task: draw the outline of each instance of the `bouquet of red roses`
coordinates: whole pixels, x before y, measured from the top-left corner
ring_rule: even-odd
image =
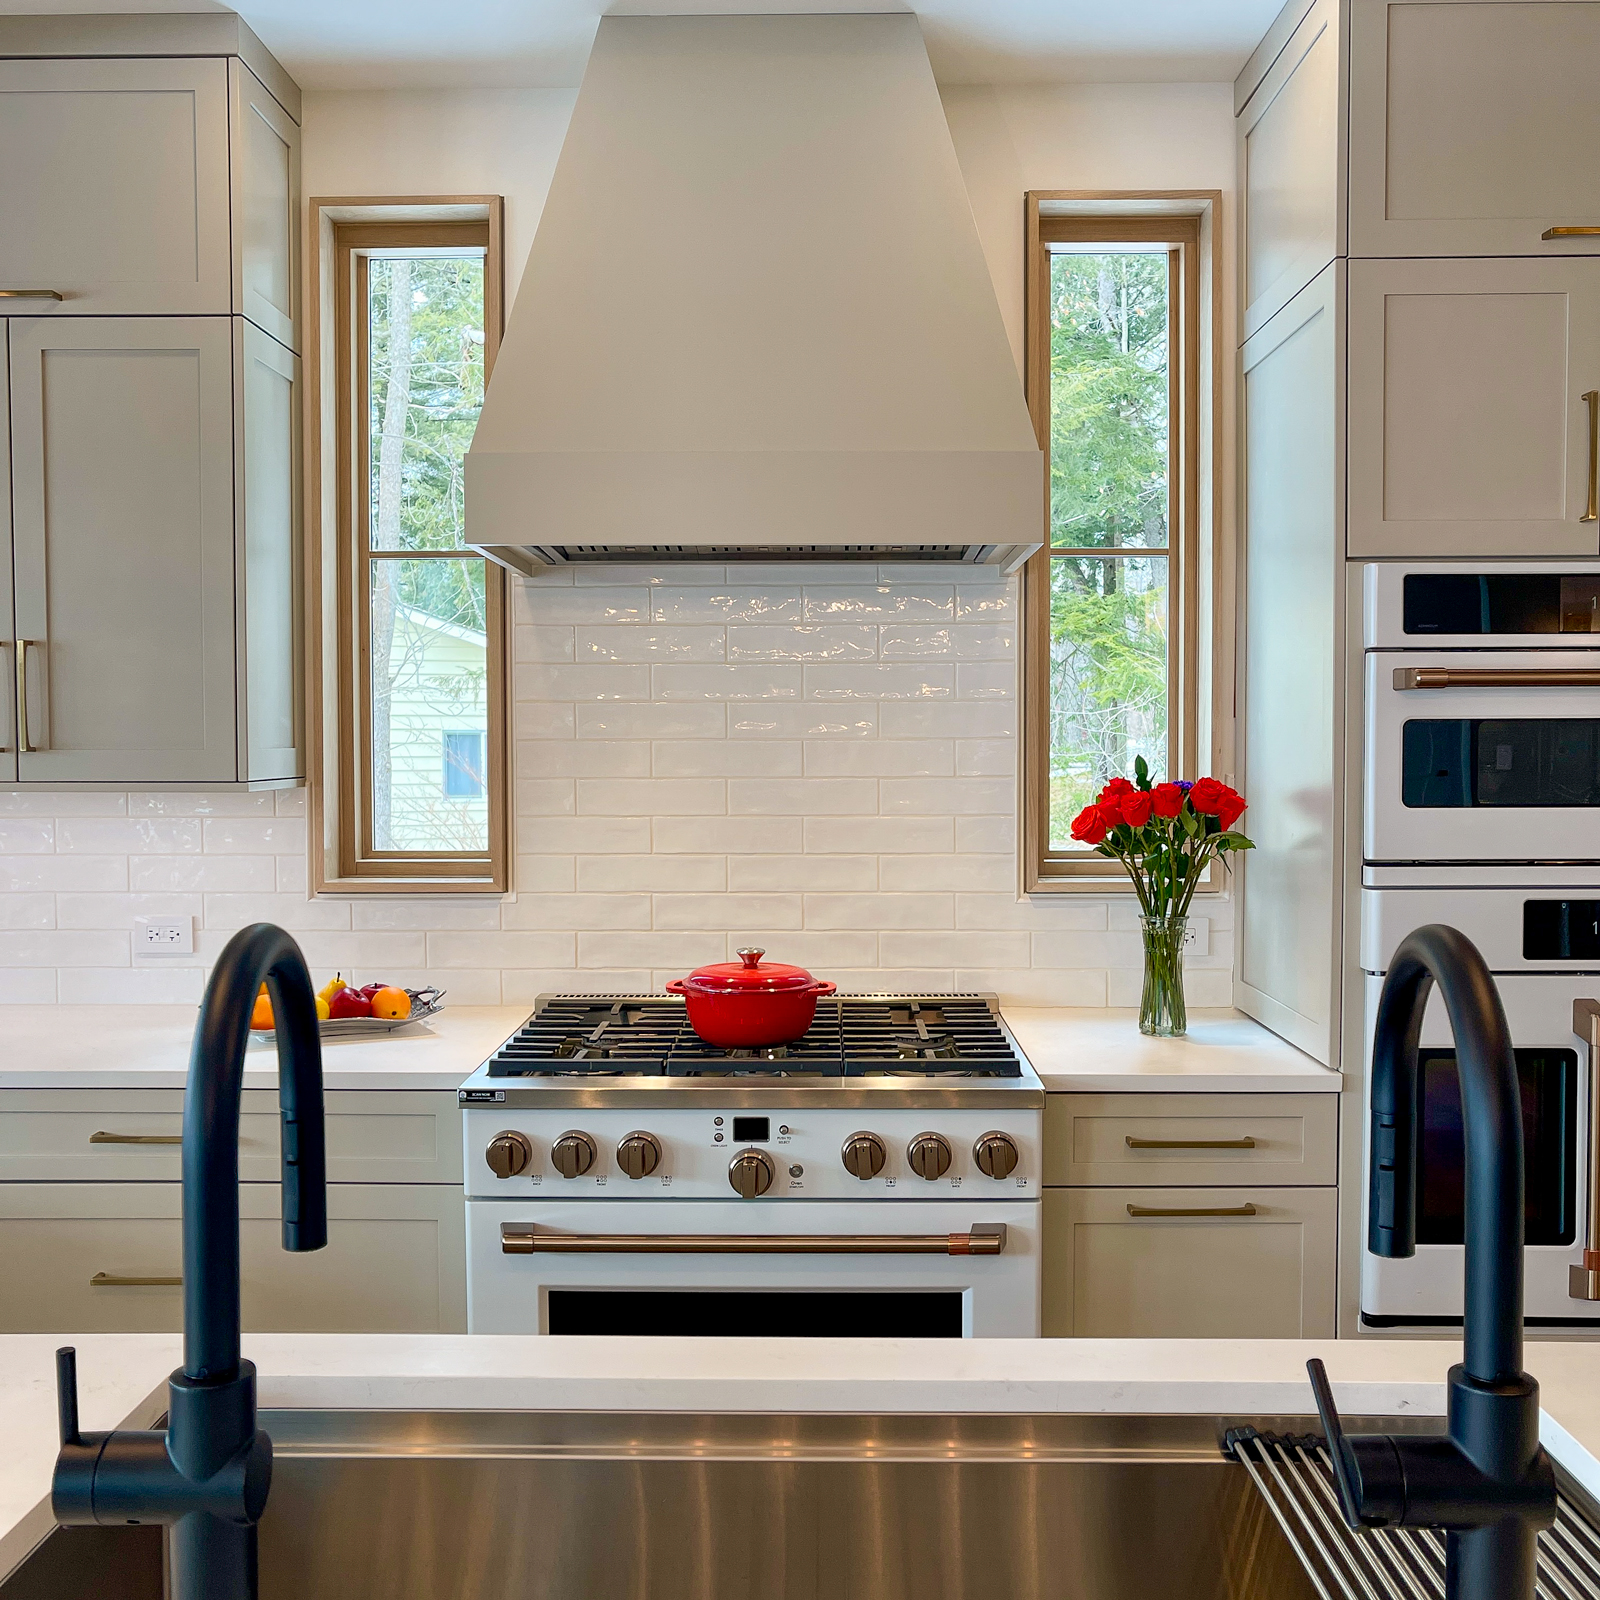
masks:
[[[1151,784],[1145,759],[1135,761],[1135,781],[1114,777],[1102,790],[1097,801],[1080,812],[1070,827],[1072,838],[1121,863],[1130,876],[1146,918],[1184,917],[1207,864],[1215,857],[1253,848],[1252,841],[1233,827],[1246,808],[1244,797],[1215,778]]]

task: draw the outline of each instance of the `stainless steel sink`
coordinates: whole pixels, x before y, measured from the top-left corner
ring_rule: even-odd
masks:
[[[554,1413],[550,1412],[263,1412],[276,1454],[271,1500],[260,1533],[262,1600],[908,1600],[1315,1600],[1301,1567],[1243,1468],[1224,1460],[1218,1446],[1225,1428],[1249,1421],[1266,1431],[1314,1430],[1312,1417],[908,1417]],[[57,1529],[0,1588],[3,1600],[161,1600],[158,1530]],[[1437,1423],[1352,1418],[1351,1427],[1406,1431]]]

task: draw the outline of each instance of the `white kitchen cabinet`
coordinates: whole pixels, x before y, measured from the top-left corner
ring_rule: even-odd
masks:
[[[4,691],[13,684],[12,661],[14,657],[14,641],[0,638],[0,783],[10,783],[16,780],[16,698]],[[0,449],[0,556],[10,553],[12,499],[10,488],[10,449]],[[0,631],[13,621],[11,562],[0,559]],[[0,382],[0,440],[9,441],[9,393],[5,383]],[[0,371],[9,369],[9,322],[0,318]]]
[[[463,1194],[458,1186],[394,1184],[329,1186],[329,1244],[321,1251],[294,1255],[281,1250],[280,1194],[275,1183],[241,1186],[242,1327],[249,1332],[465,1332],[465,1231]],[[181,1190],[175,1183],[0,1183],[0,1332],[79,1331],[175,1331],[181,1326]]]
[[[1594,92],[1595,67],[1600,58],[1600,4],[1595,0],[1350,0],[1351,66],[1349,165],[1349,247],[1351,256],[1531,256],[1600,251],[1600,239],[1592,235],[1546,241],[1547,228],[1600,226],[1600,99]]]
[[[1600,549],[1596,521],[1585,520],[1595,471],[1584,392],[1600,388],[1600,258],[1352,261],[1349,294],[1348,552],[1351,558],[1590,555]]]
[[[1337,1191],[1332,1188],[1053,1188],[1044,1190],[1043,1331],[1047,1337],[1124,1338],[1324,1338],[1334,1334]]]

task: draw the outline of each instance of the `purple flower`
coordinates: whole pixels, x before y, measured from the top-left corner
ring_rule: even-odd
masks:
[[[1193,782],[1189,780],[1177,780],[1177,786],[1186,793],[1193,788]]]

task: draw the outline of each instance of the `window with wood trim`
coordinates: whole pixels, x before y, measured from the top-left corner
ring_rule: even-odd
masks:
[[[1124,887],[1107,861],[1069,839],[1070,822],[1112,776],[1130,775],[1142,755],[1153,777],[1194,777],[1199,738],[1201,665],[1197,645],[1199,587],[1200,219],[1194,216],[1044,215],[1030,204],[1026,309],[1028,402],[1049,464],[1048,544],[1027,566],[1024,582],[1026,887]]]
[[[337,680],[339,691],[336,783],[338,871],[323,874],[359,885],[503,890],[507,883],[507,675],[504,573],[464,545],[464,457],[474,431],[502,327],[499,231],[490,221],[366,220],[334,223],[332,273],[337,410]]]

